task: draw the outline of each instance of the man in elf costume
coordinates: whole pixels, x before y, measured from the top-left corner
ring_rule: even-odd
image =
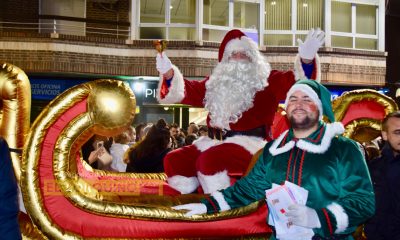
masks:
[[[270,66],[259,51],[256,43],[239,30],[232,30],[227,33],[220,46],[218,58],[219,62],[210,77],[200,81],[189,81],[185,79],[177,67],[173,65],[166,55],[162,53],[157,55],[157,68],[162,76],[157,95],[159,102],[167,104],[176,103],[187,104],[196,107],[203,107],[209,111],[207,122],[209,129],[210,137],[201,137],[191,145],[170,152],[164,159],[164,166],[169,185],[184,194],[194,192],[200,184],[205,193],[210,193],[230,186],[234,179],[242,176],[247,169],[253,154],[263,147],[270,138],[270,130],[279,102],[284,100],[287,92],[297,79],[303,78],[320,79],[320,70],[317,52],[324,42],[324,32],[318,29],[310,31],[304,43],[299,39],[299,54],[296,58],[295,71],[282,72],[270,69]]]
[[[289,91],[285,102],[287,115],[292,127],[283,133],[277,139],[266,144],[263,152],[251,172],[232,186],[224,190],[215,192],[201,203],[195,203],[177,206],[174,208],[190,210],[186,215],[209,213],[227,210],[247,205],[258,200],[265,198],[265,190],[270,189],[273,183],[280,184],[287,180],[308,190],[308,198],[305,205],[294,204],[289,206],[289,211],[285,214],[294,225],[312,229],[314,235],[305,239],[352,239],[351,233],[355,231],[356,227],[374,214],[375,206],[373,189],[366,163],[358,146],[353,140],[340,136],[344,129],[342,124],[335,121],[331,106],[331,97],[329,91],[319,83],[309,80],[299,80]],[[324,114],[331,123],[323,123],[322,118]],[[297,236],[291,236],[287,239],[304,239]]]

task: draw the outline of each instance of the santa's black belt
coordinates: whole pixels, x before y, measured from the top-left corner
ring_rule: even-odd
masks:
[[[213,139],[222,140],[227,139],[225,138],[234,136],[238,135],[251,136],[259,137],[265,139],[266,139],[266,137],[267,131],[265,126],[261,126],[261,127],[243,131],[239,131],[229,130],[228,131],[214,128],[209,128],[208,131],[208,136]]]

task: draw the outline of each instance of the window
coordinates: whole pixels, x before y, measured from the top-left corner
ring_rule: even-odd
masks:
[[[165,7],[164,2],[166,1],[150,0],[141,0],[140,3],[140,22],[143,23],[165,23]]]
[[[291,46],[293,43],[293,36],[291,31],[292,27],[292,16],[291,12],[292,0],[265,0],[265,27],[264,44],[270,46]]]
[[[332,25],[331,27],[332,31],[340,32],[344,32],[351,33],[352,19],[352,7],[351,3],[343,2],[332,1],[331,10],[332,21]]]
[[[265,3],[265,24],[266,30],[290,30],[291,28],[291,0],[266,0]]]
[[[140,0],[140,39],[158,39],[181,40],[195,40],[196,38],[195,26],[196,16],[196,0],[167,0],[163,1],[155,0]]]
[[[337,0],[332,2],[332,6],[331,13],[332,17],[331,21],[332,25],[332,47],[338,47],[364,49],[376,50],[378,48],[377,23],[377,6],[372,4],[363,4],[344,2]]]
[[[203,18],[204,24],[212,25],[225,26],[229,26],[229,4],[228,0],[204,0],[203,3],[204,3],[203,10],[204,10],[203,14]]]
[[[361,4],[356,6],[356,33],[361,34],[368,34],[375,35],[376,33],[376,6],[368,5],[361,5]]]
[[[298,0],[297,3],[297,30],[305,30],[307,31],[312,28],[318,28],[323,29],[323,19],[324,7],[323,0]]]
[[[170,27],[169,30],[169,39],[180,40],[194,40],[196,32],[195,33],[195,28],[186,28],[178,27],[174,28]]]
[[[257,3],[241,2],[235,2],[234,5],[234,27],[243,28],[247,28],[258,29],[259,15],[259,4]]]
[[[202,40],[209,41],[215,41],[220,42],[226,33],[233,28],[238,28],[253,39],[258,43],[259,15],[259,0],[203,0],[203,12],[202,35]]]
[[[167,39],[164,27],[141,27],[140,30],[140,39]]]
[[[195,24],[196,12],[196,0],[171,0],[170,12],[171,18],[171,23],[178,23]]]
[[[377,8],[382,4],[376,0],[201,0],[139,0],[138,8],[140,3],[139,31],[141,39],[193,40],[220,42],[226,33],[233,28],[237,28],[249,35],[262,45],[271,46],[297,46],[297,38],[304,40],[310,28],[320,28],[324,31],[326,23],[330,25],[327,33],[329,46],[336,47],[376,50],[383,45],[378,40],[378,34],[381,34],[378,16],[382,11]],[[325,10],[330,10],[331,19],[325,19]],[[202,12],[195,8],[202,2]],[[203,21],[197,23],[197,17]],[[260,30],[260,25],[264,26]]]
[[[377,16],[376,18],[377,7],[372,5],[364,5],[360,4],[356,6],[356,34],[362,34],[376,36],[377,34],[376,30],[377,30],[376,22]],[[357,37],[355,40],[355,48],[365,49],[369,49],[373,50],[377,49],[377,39],[361,38]]]

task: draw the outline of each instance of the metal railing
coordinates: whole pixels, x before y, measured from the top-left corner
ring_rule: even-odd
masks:
[[[56,16],[58,18],[51,18],[51,16],[45,16],[38,19],[38,22],[0,22],[0,31],[18,31],[25,32],[23,31],[42,33],[55,33],[68,35],[87,36],[101,36],[111,38],[116,38],[129,39],[131,35],[130,27],[129,23],[124,22],[122,23],[110,21],[101,21],[78,18]]]

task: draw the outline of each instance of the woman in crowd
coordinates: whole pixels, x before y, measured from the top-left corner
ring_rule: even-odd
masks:
[[[136,140],[136,129],[132,126],[130,126],[127,131],[128,131],[128,134],[130,138],[128,145],[131,146],[135,144]]]
[[[82,147],[82,158],[92,166],[92,168],[96,169],[105,170],[110,170],[110,166],[111,162],[110,157],[110,148],[112,144],[112,140],[110,138],[103,136],[97,135],[95,135],[87,141]]]
[[[114,142],[111,147],[110,150],[111,155],[113,159],[112,158],[111,169],[114,171],[120,172],[124,172],[126,168],[126,164],[123,160],[125,152],[129,149],[129,145],[128,144],[130,140],[129,132],[127,129],[126,131],[116,136],[114,136]]]
[[[135,127],[136,137],[135,142],[138,142],[143,139],[144,136],[143,132],[144,128],[148,125],[145,123],[140,123]]]
[[[169,130],[166,123],[164,119],[160,119],[156,124],[152,126],[146,136],[143,140],[139,142],[128,150],[129,161],[125,172],[150,173],[156,173],[164,171],[163,163],[163,159],[166,154],[171,150],[170,146],[171,144],[170,140],[171,136]]]
[[[208,127],[204,125],[202,126],[200,126],[199,129],[199,134],[197,135],[202,136],[208,136]]]
[[[197,135],[193,133],[189,134],[185,137],[185,145],[188,146],[186,145],[191,145],[193,142],[194,141],[198,139],[198,135]]]

